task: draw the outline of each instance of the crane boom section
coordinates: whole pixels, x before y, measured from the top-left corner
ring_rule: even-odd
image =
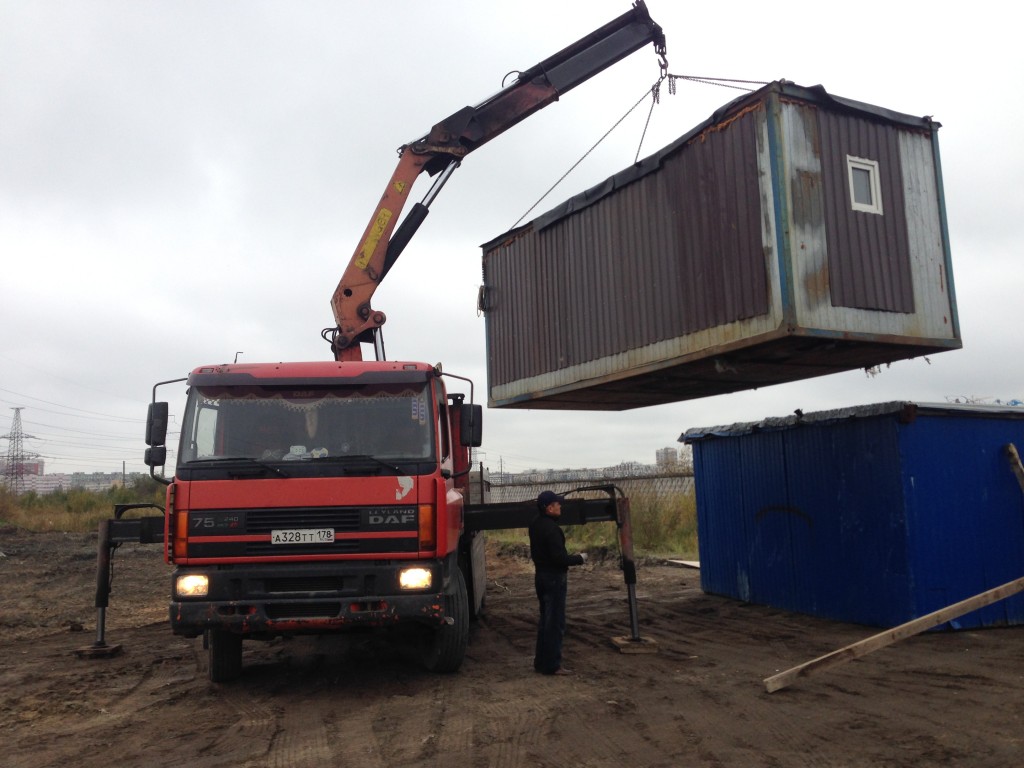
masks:
[[[361,360],[360,342],[372,340],[373,333],[386,321],[385,314],[370,307],[373,293],[425,217],[429,204],[416,204],[396,231],[396,226],[414,183],[423,171],[432,176],[444,172],[435,185],[434,194],[466,155],[556,100],[565,93],[648,44],[653,43],[664,68],[665,40],[661,27],[652,20],[642,0],[637,0],[629,11],[529,69],[520,72],[515,82],[475,107],[464,107],[435,125],[425,137],[400,147],[398,164],[330,301],[337,326],[330,339],[336,360]]]

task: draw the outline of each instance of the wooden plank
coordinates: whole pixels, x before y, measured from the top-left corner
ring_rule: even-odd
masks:
[[[700,566],[699,561],[695,561],[676,559],[669,559],[665,562],[670,565],[681,567],[690,568],[699,570]]]
[[[974,610],[1006,598],[1024,590],[1024,577],[1022,577],[875,635],[767,678],[764,682],[767,692],[771,693],[790,685],[799,678],[808,676],[860,657],[944,623]]]
[[[1014,473],[1023,493],[1024,491],[1024,470],[1019,453],[1013,443],[1009,443],[1004,446],[1004,451],[1006,452],[1011,468]]]

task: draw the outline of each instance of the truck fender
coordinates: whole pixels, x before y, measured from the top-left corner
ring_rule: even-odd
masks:
[[[459,565],[463,572],[466,581],[469,601],[470,618],[476,620],[483,614],[485,606],[486,581],[485,539],[482,532],[475,531],[462,533],[459,548]]]

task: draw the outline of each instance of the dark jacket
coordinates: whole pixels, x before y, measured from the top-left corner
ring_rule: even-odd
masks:
[[[566,573],[569,566],[582,565],[584,561],[579,554],[569,555],[566,549],[564,532],[554,519],[544,513],[540,513],[529,526],[529,531],[531,558],[538,572],[561,573]]]

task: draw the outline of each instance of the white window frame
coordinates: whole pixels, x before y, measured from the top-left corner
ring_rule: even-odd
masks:
[[[883,209],[881,194],[879,165],[877,161],[847,155],[848,183],[852,210],[857,211],[882,215]],[[868,173],[872,202],[868,204],[857,202],[855,197],[854,170],[864,171]]]

